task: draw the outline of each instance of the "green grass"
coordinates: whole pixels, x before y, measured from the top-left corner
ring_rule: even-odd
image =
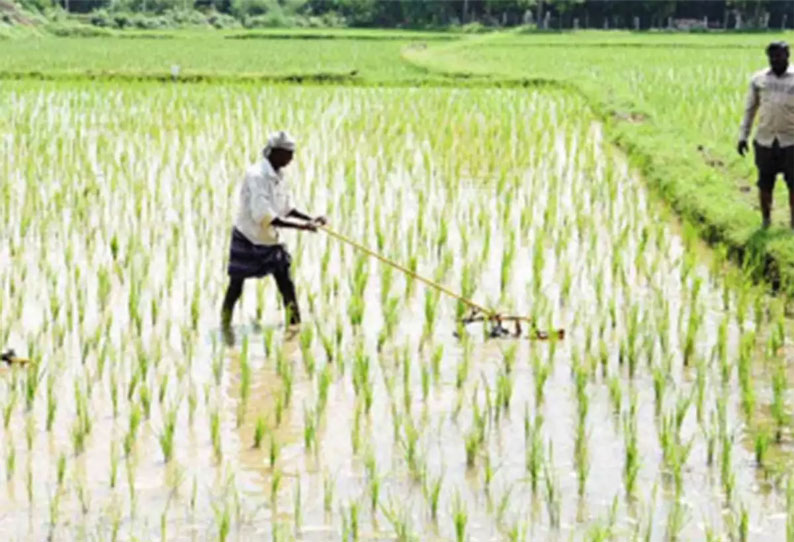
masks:
[[[0,75],[6,77],[38,75],[51,78],[83,76],[157,78],[171,79],[171,66],[179,66],[181,79],[277,79],[281,78],[351,80],[373,83],[425,79],[424,71],[400,60],[401,50],[410,44],[452,37],[444,34],[339,31],[335,32],[326,30],[321,33],[304,31],[298,32],[214,32],[176,31],[167,33],[134,34],[137,39],[128,39],[129,35],[122,34],[107,38],[78,38],[34,37],[0,40]],[[234,39],[242,36],[254,37],[258,39]]]

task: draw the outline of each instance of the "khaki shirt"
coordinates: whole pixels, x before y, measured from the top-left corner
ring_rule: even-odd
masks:
[[[243,180],[240,191],[239,206],[235,227],[252,243],[260,245],[273,245],[280,243],[278,229],[270,224],[275,218],[287,216],[292,209],[289,192],[282,174],[275,171],[267,158],[249,167]]]
[[[754,139],[760,145],[771,147],[776,138],[781,147],[794,145],[794,71],[791,66],[780,78],[770,69],[766,69],[756,72],[751,79],[746,99],[744,115],[740,128],[739,139],[745,141],[749,138],[754,118],[758,110],[759,120]]]

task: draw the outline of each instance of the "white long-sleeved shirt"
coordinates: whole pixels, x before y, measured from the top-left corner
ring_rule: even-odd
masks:
[[[794,145],[794,71],[790,65],[785,73],[778,77],[771,69],[760,70],[752,76],[747,94],[743,119],[740,128],[739,139],[746,141],[749,137],[756,112],[759,112],[759,120],[754,139],[758,144],[771,147],[776,138],[781,147]]]
[[[292,209],[290,194],[282,173],[274,170],[267,158],[247,168],[240,190],[239,207],[235,227],[252,243],[260,245],[272,245],[279,244],[279,232],[271,223],[277,217],[286,217]]]

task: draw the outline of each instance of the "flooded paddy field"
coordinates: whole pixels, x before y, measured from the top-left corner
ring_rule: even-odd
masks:
[[[694,231],[676,224],[605,137],[600,126],[579,97],[553,91],[160,85],[92,86],[12,83],[3,87],[0,204],[0,342],[34,362],[0,372],[0,536],[5,540],[784,540],[792,524],[785,469],[791,442],[784,306],[729,265],[721,252],[699,249]],[[298,208],[327,214],[332,227],[441,284],[502,312],[531,315],[542,329],[565,328],[565,340],[487,339],[487,328],[456,325],[466,307],[321,233],[285,234],[305,322],[297,330],[286,329],[273,280],[248,281],[234,317],[235,345],[225,346],[218,328],[230,235],[242,173],[257,158],[269,132],[281,127],[295,134],[299,147],[286,175]]]

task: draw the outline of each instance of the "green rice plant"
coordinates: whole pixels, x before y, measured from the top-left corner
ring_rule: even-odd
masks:
[[[421,377],[422,397],[423,401],[427,401],[429,395],[430,383],[430,370],[426,364],[421,366]]]
[[[456,387],[459,391],[461,389],[468,378],[468,375],[471,363],[472,353],[472,346],[470,341],[467,338],[463,343],[463,351],[461,359],[458,363],[456,369]]]
[[[609,351],[607,347],[606,343],[603,339],[599,339],[598,346],[598,359],[600,363],[602,377],[607,378],[608,374],[609,362]]]
[[[25,423],[25,436],[27,448],[28,452],[32,451],[34,439],[35,439],[35,419],[32,415],[27,415]]]
[[[194,421],[195,411],[197,407],[197,395],[194,388],[192,382],[190,385],[190,389],[188,393],[188,417],[189,423],[192,427]]]
[[[738,532],[738,540],[741,542],[747,542],[749,537],[749,516],[746,507],[742,504],[740,511],[740,516]]]
[[[275,506],[283,477],[283,473],[280,468],[278,469],[274,469],[272,475],[271,479],[270,496],[271,503]]]
[[[668,514],[666,529],[666,539],[672,541],[676,541],[679,539],[680,533],[686,521],[686,511],[683,504],[680,499],[676,498],[673,502],[669,513]]]
[[[638,306],[634,303],[629,310],[629,318],[627,324],[627,333],[625,345],[625,357],[628,363],[629,373],[629,377],[633,379],[636,372],[637,361],[638,361],[636,352],[639,333],[639,325],[640,319]]]
[[[218,542],[225,542],[229,534],[231,525],[230,511],[226,504],[222,508],[220,507],[215,508],[215,520],[218,531]]]
[[[169,463],[173,455],[174,436],[176,423],[177,411],[177,407],[173,407],[167,411],[165,416],[163,432],[159,436],[159,441],[165,462]]]
[[[367,477],[370,497],[370,504],[373,515],[375,514],[378,508],[380,489],[380,478],[378,475],[376,461],[374,454],[371,449],[368,449],[365,456],[365,468],[367,473]]]
[[[581,418],[577,424],[577,428],[574,446],[574,461],[577,473],[578,493],[580,497],[584,496],[588,476],[590,468],[587,438],[584,422]]]
[[[765,458],[769,443],[769,436],[765,430],[761,429],[757,433],[755,437],[754,444],[755,457],[757,465],[760,467],[764,467]]]
[[[607,380],[610,399],[614,413],[619,414],[621,410],[622,394],[622,390],[620,378],[616,375],[614,375]]]
[[[6,456],[6,478],[9,482],[13,477],[15,469],[16,461],[16,450],[12,443],[9,443]]]
[[[328,515],[331,513],[333,502],[334,488],[335,484],[329,473],[326,472],[323,481],[323,506],[325,514]]]
[[[350,538],[355,542],[359,541],[359,523],[358,519],[359,513],[359,504],[356,502],[351,502],[349,508],[349,518]]]
[[[466,464],[468,468],[473,468],[480,449],[481,443],[480,435],[476,428],[472,428],[466,435],[464,439],[466,458]]]
[[[158,395],[158,402],[162,405],[164,402],[167,392],[168,385],[169,381],[169,374],[165,373],[160,381],[160,385]]]
[[[26,411],[32,411],[34,401],[36,396],[36,392],[43,376],[43,371],[40,371],[39,365],[31,362],[26,369],[25,388],[25,397]]]
[[[497,405],[506,411],[509,411],[510,402],[513,390],[513,380],[511,374],[506,370],[498,372],[496,384],[497,390]]]
[[[553,448],[551,440],[549,443],[547,456],[543,466],[544,478],[544,486],[545,490],[544,494],[549,522],[552,528],[556,529],[560,527],[561,511],[561,497],[558,483],[555,471],[553,456]]]
[[[300,474],[297,480],[295,486],[293,509],[293,518],[294,528],[296,532],[299,532],[301,527],[302,521],[302,504],[301,493]]]
[[[508,237],[504,244],[502,255],[500,273],[500,290],[503,300],[507,294],[508,287],[512,276],[513,263],[515,258],[515,234],[514,230],[510,230]]]
[[[455,533],[455,538],[457,542],[463,542],[466,538],[466,528],[468,521],[468,514],[465,502],[463,501],[458,492],[456,492],[453,502],[452,514]]]
[[[315,449],[317,421],[316,420],[317,417],[314,409],[309,408],[304,404],[303,411],[304,409],[304,445],[307,451]]]
[[[66,461],[66,456],[62,453],[60,453],[56,465],[56,474],[57,486],[59,489],[63,487],[63,482],[65,477]]]
[[[535,404],[536,408],[540,408],[544,402],[544,392],[545,384],[551,372],[551,367],[550,363],[544,363],[538,356],[534,355],[532,357],[532,367],[534,380]]]
[[[721,480],[725,497],[728,502],[732,501],[733,489],[735,485],[735,475],[732,463],[732,455],[733,439],[725,433],[721,440]]]
[[[533,494],[537,491],[538,483],[541,473],[541,469],[544,463],[544,453],[542,437],[543,416],[536,412],[534,419],[531,423],[526,415],[525,418],[525,434],[526,450],[525,465],[530,477],[530,484]]]
[[[216,461],[220,462],[222,458],[222,451],[220,431],[220,412],[216,409],[210,413],[210,433],[213,450]]]
[[[330,365],[334,362],[336,358],[335,347],[332,335],[323,333],[318,326],[318,332],[325,356],[326,360],[326,364]]]
[[[141,419],[140,407],[136,404],[132,404],[129,415],[128,431],[124,439],[123,444],[125,456],[129,456],[136,439],[138,429]]]
[[[629,412],[624,419],[624,440],[625,446],[624,481],[627,497],[632,498],[634,493],[636,478],[640,468],[640,461],[636,422],[636,410],[630,408]],[[635,397],[632,397],[632,402],[636,401]]]
[[[151,398],[149,388],[144,382],[139,388],[139,398],[141,403],[142,411],[143,415],[146,420],[150,419],[151,413]]]
[[[655,402],[655,412],[657,416],[662,412],[663,400],[666,387],[668,374],[665,370],[658,366],[655,366],[652,371]]]
[[[473,265],[467,262],[463,266],[461,273],[461,280],[460,289],[462,297],[467,299],[471,299],[476,291],[475,276],[475,270]],[[464,317],[467,306],[460,301],[458,301],[456,305],[456,311],[455,318],[457,322]]]
[[[305,370],[310,377],[314,375],[315,361],[312,351],[312,347],[314,339],[314,330],[311,326],[306,326],[301,329],[299,336],[300,348]]]
[[[422,336],[422,342],[430,339],[435,323],[440,294],[437,290],[431,289],[427,289],[425,293],[424,314],[425,318]]]
[[[787,389],[787,380],[785,364],[779,360],[776,364],[772,374],[772,382],[773,396],[770,408],[775,425],[775,439],[777,443],[781,442],[783,428],[788,425],[789,418],[786,412],[785,397]]]
[[[431,364],[433,372],[434,378],[438,381],[440,377],[441,372],[440,371],[441,361],[443,357],[444,348],[442,344],[437,344],[434,349],[431,358]]]
[[[414,478],[418,480],[420,475],[418,449],[419,431],[410,417],[403,419],[403,437],[400,442],[401,442],[404,452],[406,463],[409,467],[409,471]]]
[[[276,461],[278,460],[280,454],[281,446],[278,440],[272,431],[270,434],[269,461],[270,467],[271,469],[275,468]]]
[[[442,474],[432,480],[426,479],[423,484],[423,491],[425,495],[425,499],[429,502],[431,518],[434,523],[438,521],[438,507],[441,491],[443,479],[443,474]]]
[[[264,352],[267,357],[271,357],[276,350],[274,344],[275,330],[271,327],[266,327],[263,332]]]
[[[17,388],[14,386],[12,386],[9,393],[6,401],[3,407],[3,420],[4,430],[8,432],[11,415],[16,404],[17,398]]]
[[[517,352],[517,344],[512,344],[502,352],[503,356],[503,366],[506,373],[512,373],[515,364]]]
[[[262,440],[264,436],[266,430],[264,417],[260,415],[257,417],[254,434],[254,440],[253,447],[257,449],[261,448]]]
[[[115,488],[117,480],[118,468],[118,462],[119,458],[117,442],[112,440],[110,450],[110,475],[109,484],[111,489]]]
[[[411,532],[410,515],[404,507],[398,506],[395,502],[390,502],[388,506],[382,506],[382,510],[384,515],[394,531],[394,536],[398,542],[414,542],[419,539]]]
[[[410,360],[408,358],[408,354],[407,349],[404,349],[403,354],[402,366],[403,370],[402,372],[403,388],[403,401],[406,412],[410,412],[412,403],[411,382],[410,374],[411,366]]]

